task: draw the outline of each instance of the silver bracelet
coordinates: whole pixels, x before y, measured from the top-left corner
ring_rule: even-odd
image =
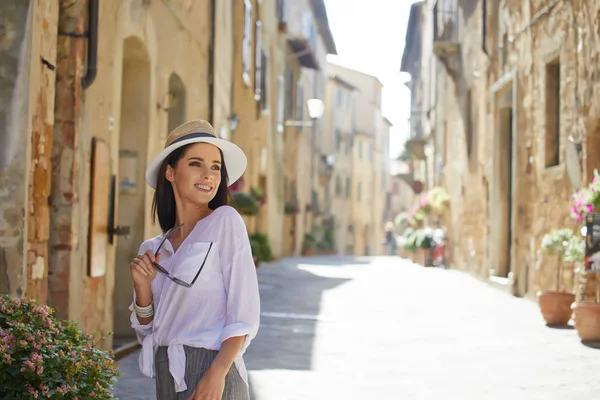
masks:
[[[137,315],[142,318],[148,318],[154,316],[154,312],[153,301],[150,305],[143,307],[138,306],[137,303],[134,303],[134,307]]]

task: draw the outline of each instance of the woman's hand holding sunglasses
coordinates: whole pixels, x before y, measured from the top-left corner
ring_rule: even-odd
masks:
[[[142,288],[150,287],[151,283],[157,275],[157,270],[153,267],[153,263],[158,263],[160,259],[160,253],[155,257],[154,253],[149,249],[147,252],[134,258],[130,265],[132,278],[135,286]]]

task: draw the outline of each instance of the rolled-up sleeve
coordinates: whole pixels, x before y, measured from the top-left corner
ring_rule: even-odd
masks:
[[[227,309],[225,326],[221,335],[221,342],[233,337],[245,336],[246,340],[241,350],[242,355],[258,331],[260,320],[260,300],[256,270],[253,259],[247,231],[243,220],[236,210],[232,210],[224,227],[227,232],[224,232],[226,240],[223,247],[219,249],[227,300]]]
[[[139,321],[136,313],[134,308],[134,304],[136,301],[135,289],[133,292],[133,300],[129,308],[131,312],[130,320],[132,328],[134,329],[139,343],[142,344],[145,337],[152,333],[153,321],[152,321],[146,325],[142,325]],[[138,254],[142,254],[147,251],[151,247],[145,241],[140,247]]]

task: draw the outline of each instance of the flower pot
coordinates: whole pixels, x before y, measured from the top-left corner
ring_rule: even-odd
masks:
[[[427,266],[428,262],[428,249],[424,249],[420,248],[417,251],[417,263],[423,266]]]
[[[547,291],[540,291],[538,294],[538,300],[541,312],[548,326],[556,326],[567,325],[571,318],[572,312],[571,306],[575,300],[575,295],[571,293]]]
[[[574,315],[575,327],[582,341],[591,341],[593,342],[600,341],[600,303],[590,302],[576,302],[571,305]]]

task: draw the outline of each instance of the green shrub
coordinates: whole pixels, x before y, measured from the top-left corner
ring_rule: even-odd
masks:
[[[272,251],[267,235],[257,232],[249,236],[249,238],[253,254],[259,261],[263,261],[267,262],[273,260]]]

